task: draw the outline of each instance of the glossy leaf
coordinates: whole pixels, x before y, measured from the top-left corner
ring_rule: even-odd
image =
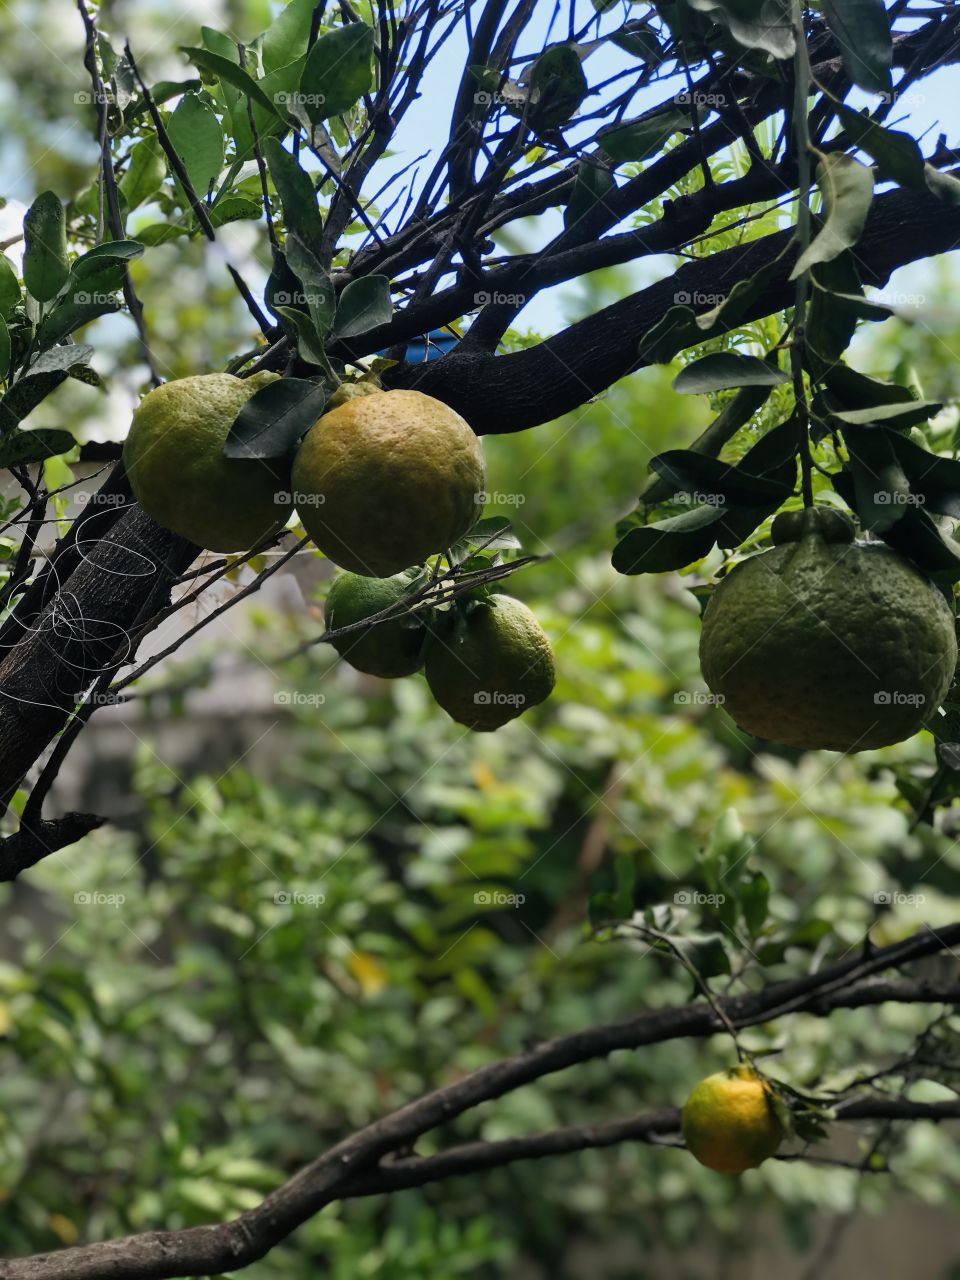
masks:
[[[372,275],[355,280],[346,286],[339,298],[333,332],[335,337],[344,338],[356,336],[389,322],[393,314],[389,278],[381,275]]]
[[[308,54],[300,83],[300,89],[309,119],[314,123],[342,114],[354,106],[372,86],[372,60],[374,41],[373,29],[362,22],[354,22],[338,28],[320,37]]]
[[[267,459],[284,457],[292,453],[299,441],[321,416],[327,399],[327,391],[321,383],[299,378],[282,378],[266,385],[256,392],[241,409],[230,430],[222,453],[229,458]]]
[[[873,197],[874,181],[872,171],[853,158],[840,153],[828,153],[823,158],[818,168],[817,180],[823,194],[826,216],[823,226],[808,247],[799,257],[791,275],[792,280],[816,264],[831,261],[858,242],[867,218]]]
[[[574,49],[565,45],[557,45],[544,51],[534,64],[530,76],[527,118],[532,128],[539,130],[555,128],[569,120],[580,107],[588,91],[587,81],[582,68],[580,59]]]
[[[162,185],[167,173],[167,162],[157,135],[151,135],[135,144],[131,151],[128,167],[119,183],[119,192],[129,210],[134,210],[154,196]]]
[[[39,429],[35,431],[25,431],[15,430],[0,439],[0,467],[6,468],[40,462],[67,452],[77,444],[75,437],[68,431],[52,429]]]
[[[291,152],[284,148],[276,138],[267,138],[262,147],[272,180],[277,191],[283,211],[285,225],[288,231],[296,233],[306,245],[318,245],[322,230],[322,223],[316,191],[312,180]]]
[[[683,128],[689,127],[692,119],[686,110],[670,109],[640,119],[632,123],[601,131],[597,136],[597,143],[611,160],[618,164],[630,161],[642,161],[661,151],[668,139]]]
[[[224,140],[221,125],[212,107],[197,94],[187,94],[181,101],[167,123],[167,132],[174,147],[182,162],[191,186],[198,197],[203,200],[221,172],[224,156]]]
[[[40,302],[50,301],[57,295],[67,280],[69,273],[67,254],[65,212],[59,199],[52,191],[45,191],[38,196],[25,215],[23,226],[24,236],[23,270],[24,282],[31,295]]]
[[[823,9],[829,26],[839,46],[844,67],[853,83],[868,92],[881,93],[889,91],[891,86],[892,40],[884,0],[823,0]]]
[[[778,59],[792,58],[795,52],[796,44],[792,22],[790,0],[688,0],[690,7],[725,25],[736,42],[746,48],[761,50]]]
[[[21,287],[15,271],[5,254],[0,254],[0,316],[8,320],[21,300]]]
[[[567,229],[575,226],[611,193],[616,190],[616,184],[613,176],[609,169],[585,157],[578,164],[576,177],[570,199],[564,212],[564,224]]]
[[[717,352],[705,356],[682,369],[674,379],[673,389],[682,394],[705,394],[747,386],[777,386],[790,381],[790,376],[767,361],[755,357],[734,352]]]

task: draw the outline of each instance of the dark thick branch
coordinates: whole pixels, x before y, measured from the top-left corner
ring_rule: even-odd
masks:
[[[125,512],[103,537],[77,544],[78,566],[67,578],[58,580],[58,592],[34,621],[25,635],[5,653],[0,664],[0,789],[5,796],[18,785],[99,674],[121,655],[135,624],[167,603],[173,583],[198,553],[198,548],[158,526],[136,505]]]
[[[704,1002],[649,1012],[618,1023],[588,1028],[541,1044],[515,1056],[484,1067],[405,1106],[344,1140],[305,1168],[251,1211],[228,1223],[171,1232],[152,1232],[120,1240],[0,1263],[0,1280],[168,1280],[183,1276],[204,1276],[238,1270],[257,1260],[321,1208],[373,1177],[383,1158],[474,1107],[545,1076],[622,1049],[631,1050],[676,1039],[707,1036],[724,1031],[728,1023],[739,1029],[797,1012],[826,1013],[835,1008],[860,1006],[874,976],[960,945],[960,923],[936,932],[926,929],[901,942],[845,959],[814,974],[770,985],[766,990],[709,1004]],[[925,999],[938,1002],[956,999],[956,983],[940,988],[928,987]],[[539,1141],[573,1141],[542,1135]],[[905,988],[909,998],[916,998],[912,983]]]
[[[782,254],[792,234],[786,230],[685,265],[666,278],[598,312],[535,347],[503,356],[459,351],[431,364],[398,366],[387,378],[391,386],[413,387],[448,403],[469,420],[477,434],[509,433],[536,426],[570,412],[646,363],[637,353],[643,337],[678,301],[728,294],[736,282],[751,277]],[[933,195],[897,190],[876,199],[863,236],[854,254],[864,284],[881,285],[903,265],[955,249],[960,241],[960,207],[947,205]],[[793,251],[785,253],[764,292],[737,322],[742,323],[775,313],[791,305],[790,273],[794,259]],[[372,350],[416,335],[405,332],[403,316],[364,338],[363,346]],[[711,302],[702,302],[695,310],[709,311]]]
[[[17,832],[0,841],[0,883],[14,880],[20,872],[29,868],[50,854],[77,842],[92,831],[103,825],[106,820],[96,814],[77,812],[69,812],[56,820],[42,820],[31,826],[24,823]]]

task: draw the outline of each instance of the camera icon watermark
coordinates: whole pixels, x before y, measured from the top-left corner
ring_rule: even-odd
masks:
[[[77,305],[108,305],[116,302],[116,291],[111,293],[101,292],[96,292],[78,291],[73,294],[70,300]]]
[[[325,502],[325,495],[317,493],[306,493],[278,490],[273,495],[274,504],[286,506],[292,505],[299,508],[310,506],[322,506]]]
[[[718,893],[708,894],[694,890],[679,890],[674,894],[673,901],[676,906],[705,906],[718,907],[726,903],[726,895]]]
[[[879,505],[912,506],[920,507],[925,504],[926,499],[923,494],[905,493],[897,491],[880,490],[873,493],[873,501]]]
[[[477,291],[473,298],[474,307],[481,307],[489,305],[503,305],[521,307],[525,305],[527,300],[527,295],[519,293]]]
[[[329,299],[329,295],[323,292],[287,291],[278,291],[274,296],[274,301],[278,306],[295,307],[321,307],[326,305]]]
[[[691,292],[684,290],[678,290],[673,296],[673,302],[678,305],[685,305],[697,307],[709,307],[718,306],[726,300],[727,295],[723,293],[710,293],[698,290]]]
[[[274,892],[273,899],[275,905],[282,906],[305,907],[316,908],[325,904],[326,900],[325,894],[320,891],[305,891],[290,889],[282,889]]]
[[[475,503],[482,506],[490,505],[521,506],[526,502],[526,496],[521,493],[505,493],[497,491],[492,492],[483,490],[475,492],[474,497]]]
[[[125,895],[121,893],[107,893],[97,890],[81,890],[72,895],[74,904],[80,906],[106,907],[116,910],[123,906],[127,900]]]
[[[521,893],[510,893],[498,890],[479,890],[473,896],[474,905],[501,907],[507,906],[516,907],[523,905],[526,900],[525,895]]]
[[[521,707],[525,705],[527,699],[523,694],[500,691],[481,690],[474,693],[473,700],[474,704],[480,706],[514,706]]]
[[[915,908],[922,906],[926,901],[926,895],[919,893],[904,893],[898,890],[887,890],[874,893],[873,903],[878,906],[905,906]]]
[[[318,707],[324,705],[326,699],[324,694],[297,690],[279,690],[273,694],[274,704],[278,706],[291,707],[303,706]]]
[[[922,707],[926,702],[926,696],[922,694],[895,690],[883,690],[875,692],[873,699],[875,705],[882,706],[909,706]]]
[[[672,500],[678,504],[691,505],[706,505],[713,506],[718,508],[725,505],[728,500],[724,494],[704,492],[697,490],[692,491],[680,490],[673,493]]]

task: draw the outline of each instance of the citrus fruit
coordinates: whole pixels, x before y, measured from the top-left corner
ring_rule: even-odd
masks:
[[[407,676],[419,670],[423,664],[421,653],[425,631],[424,624],[409,616],[357,629],[331,642],[339,655],[359,671],[386,678]],[[373,579],[345,572],[336,577],[326,598],[325,618],[328,629],[343,628],[362,621],[398,603],[408,594],[419,572],[414,569],[385,579]]]
[[[508,595],[497,594],[471,602],[472,607],[444,634],[436,635],[427,651],[425,675],[432,694],[440,706],[457,722],[477,731],[493,731],[549,696],[555,683],[555,662],[549,640],[529,607]]]
[[[814,510],[786,513],[773,523],[773,549],[740,562],[716,588],[704,613],[700,649],[701,667],[707,684],[739,726],[755,736],[794,747],[854,752],[884,746],[911,736],[934,714],[950,686],[958,657],[953,612],[940,592],[917,568],[880,542],[854,542],[852,525],[838,512]]]
[[[718,1172],[738,1174],[757,1166],[777,1151],[785,1133],[776,1111],[772,1088],[751,1068],[745,1065],[708,1076],[694,1088],[682,1110],[682,1133],[688,1149],[701,1164]]]
[[[387,577],[451,546],[468,530],[482,510],[485,470],[481,444],[464,419],[442,402],[410,389],[355,396],[323,415],[306,436],[294,459],[292,483],[299,516],[308,534],[325,554],[341,567],[366,576]]]
[[[242,552],[285,525],[291,511],[288,468],[278,461],[223,457],[222,449],[237,414],[252,395],[279,375],[265,372],[244,380],[222,372],[170,381],[146,394],[135,412],[122,455],[135,499],[158,524],[211,551]]]

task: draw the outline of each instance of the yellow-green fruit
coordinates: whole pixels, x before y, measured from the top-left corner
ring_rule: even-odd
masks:
[[[556,673],[553,652],[548,639],[532,611],[525,604],[509,596],[496,594],[478,602],[457,627],[453,627],[448,634],[435,636],[428,650],[424,673],[435,700],[456,721],[476,731],[493,731],[546,699],[554,688]]]
[[[254,393],[278,377],[266,372],[244,380],[222,372],[177,379],[147,393],[136,411],[124,448],[124,462],[134,495],[147,513],[160,525],[211,551],[242,552],[285,525],[291,512],[289,465],[276,460],[224,458],[222,449],[239,410]]]
[[[444,403],[416,391],[397,390],[354,397],[322,416],[306,436],[294,459],[292,482],[299,515],[310,537],[333,562],[355,573],[373,577],[387,577],[453,545],[474,523],[482,508],[485,471],[481,444],[465,421]]]
[[[797,520],[798,512],[774,523],[773,536],[779,546],[741,562],[715,589],[704,614],[700,648],[701,667],[707,684],[739,726],[755,736],[793,747],[853,752],[880,747],[909,737],[934,715],[951,684],[958,655],[953,612],[942,595],[917,568],[880,542],[854,542],[852,529],[834,513],[811,511]]]
[[[783,1128],[777,1114],[771,1088],[749,1066],[740,1067],[706,1077],[692,1091],[682,1111],[682,1133],[688,1149],[702,1165],[718,1172],[736,1174],[757,1166],[776,1152],[784,1136]]]
[[[385,678],[403,677],[418,671],[423,665],[422,653],[425,627],[410,615],[402,619],[384,621],[367,628],[359,628],[331,642],[339,655],[359,671]],[[325,603],[325,619],[328,630],[343,628],[362,621],[396,604],[407,596],[419,571],[412,570],[384,579],[373,579],[345,572],[338,575],[331,587]]]

